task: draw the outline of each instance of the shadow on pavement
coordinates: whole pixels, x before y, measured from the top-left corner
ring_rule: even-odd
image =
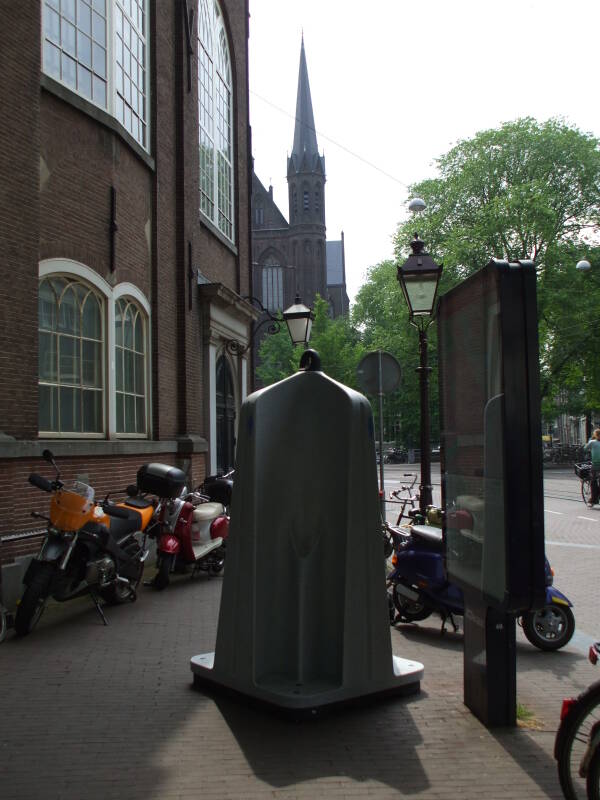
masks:
[[[413,697],[377,700],[366,706],[331,710],[313,719],[294,721],[268,709],[245,704],[221,694],[212,694],[218,708],[236,740],[255,776],[275,788],[284,787],[307,781],[326,779],[332,790],[340,788],[339,781],[347,778],[362,783],[377,781],[406,794],[415,794],[426,790],[430,785],[415,747],[423,742],[410,711],[410,705],[426,697],[425,692]]]

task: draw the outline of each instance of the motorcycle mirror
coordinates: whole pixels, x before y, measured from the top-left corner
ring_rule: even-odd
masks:
[[[44,449],[42,456],[46,461],[52,464],[54,464],[54,460],[53,453],[48,449]]]

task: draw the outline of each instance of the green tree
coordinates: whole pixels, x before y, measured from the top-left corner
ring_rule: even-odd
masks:
[[[555,417],[558,403],[567,404],[573,414],[579,407],[589,410],[600,393],[592,346],[598,333],[596,316],[589,298],[593,275],[576,275],[575,262],[590,252],[600,221],[600,153],[598,140],[556,119],[541,123],[527,117],[478,134],[473,139],[462,141],[436,161],[440,176],[411,186],[411,193],[424,199],[428,208],[418,221],[410,220],[399,225],[395,239],[397,258],[404,259],[415,225],[433,257],[444,262],[441,292],[486,264],[491,256],[511,260],[530,258],[535,261],[538,278],[538,296],[541,372],[545,414]],[[596,269],[600,268],[594,251]]]

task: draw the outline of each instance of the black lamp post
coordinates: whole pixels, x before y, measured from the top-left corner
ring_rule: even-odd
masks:
[[[417,369],[420,383],[420,407],[421,417],[420,430],[421,466],[420,511],[425,513],[427,506],[432,504],[430,427],[428,382],[431,370],[427,362],[427,329],[432,322],[439,280],[442,272],[442,265],[438,265],[428,253],[424,252],[425,244],[416,233],[411,244],[412,252],[402,266],[399,266],[397,275],[410,312],[410,322],[418,329],[419,335],[420,365]]]

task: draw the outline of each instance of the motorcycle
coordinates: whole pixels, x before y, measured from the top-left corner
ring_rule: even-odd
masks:
[[[226,508],[230,503],[232,482],[229,476],[209,476],[198,490],[190,492],[187,487],[185,472],[164,464],[152,463],[144,465],[138,472],[137,479],[138,490],[154,494],[158,497],[161,508],[155,533],[157,540],[157,573],[149,585],[160,591],[168,586],[172,572],[186,572],[191,565],[193,578],[199,571],[206,571],[211,577],[220,574],[224,567],[229,520]]]
[[[124,502],[114,504],[107,499],[95,503],[93,488],[82,482],[63,483],[52,453],[45,449],[42,457],[56,469],[56,477],[52,482],[33,472],[29,477],[29,483],[52,495],[49,516],[32,511],[32,516],[48,521],[47,532],[38,555],[31,561],[22,580],[26,588],[18,605],[14,621],[16,635],[25,636],[33,630],[42,616],[49,598],[63,602],[89,593],[104,624],[108,624],[99,599],[113,605],[134,601],[148,553],[146,546],[146,531],[154,514],[154,505],[149,501],[129,496]]]
[[[392,569],[387,578],[390,623],[422,621],[435,612],[442,617],[442,633],[448,621],[458,630],[454,616],[464,616],[464,603],[462,590],[448,581],[444,569],[444,562],[441,523],[441,511],[432,507],[427,512],[428,521],[435,524],[414,524],[401,528],[393,528],[385,523],[385,529],[393,544]],[[553,571],[545,558],[546,592],[544,607],[540,610],[527,612],[520,617],[519,621],[529,642],[543,651],[558,650],[566,645],[572,637],[575,629],[575,621],[571,603],[566,596],[553,586]],[[469,531],[473,526],[473,519],[468,511],[459,510],[453,511],[447,525]],[[416,520],[425,522],[418,512],[408,512]]]

